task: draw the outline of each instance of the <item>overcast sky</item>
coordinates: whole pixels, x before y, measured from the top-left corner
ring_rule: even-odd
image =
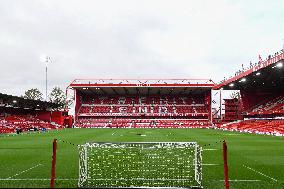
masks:
[[[0,0],[0,62],[1,66],[0,83],[1,93],[20,95],[30,88],[38,88],[45,94],[45,64],[39,60],[42,55],[49,55],[53,62],[48,66],[49,82],[49,90],[54,86],[65,88],[74,78],[211,78],[216,82],[235,73],[240,68],[241,64],[248,65],[250,61],[257,62],[259,53],[264,57],[281,49],[283,44],[284,32],[283,0],[184,0],[147,0],[140,1],[106,0],[79,1],[47,0]]]

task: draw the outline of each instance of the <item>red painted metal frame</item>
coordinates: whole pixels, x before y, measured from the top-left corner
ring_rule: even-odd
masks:
[[[55,183],[56,175],[55,176],[56,168],[56,161],[57,145],[57,139],[54,139],[53,144],[53,149],[52,162],[51,173],[50,188],[54,188],[55,187]]]
[[[254,72],[258,71],[270,65],[278,62],[282,60],[284,60],[284,53],[282,53],[268,60],[264,61],[258,65],[247,70],[238,75],[227,80],[214,86],[213,90],[217,90],[224,86],[225,86],[248,75],[253,73]]]
[[[223,142],[223,152],[224,168],[224,181],[225,189],[229,189],[229,183],[228,168],[228,160],[227,156],[228,156],[227,144],[225,140]]]

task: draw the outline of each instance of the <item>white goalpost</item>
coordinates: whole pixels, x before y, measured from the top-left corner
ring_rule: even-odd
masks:
[[[83,145],[79,145],[79,176],[78,187],[96,187],[100,188],[105,187],[180,187],[186,188],[195,187],[202,188],[201,182],[202,180],[202,148],[195,142],[122,142],[112,143],[96,142],[94,143],[87,143]]]

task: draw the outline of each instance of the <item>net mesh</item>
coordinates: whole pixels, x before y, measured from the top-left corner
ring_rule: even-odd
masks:
[[[202,158],[202,148],[195,142],[151,142],[147,143],[88,143],[79,146],[79,179],[78,186],[81,187],[184,187],[201,186],[202,172],[202,168],[201,164]]]

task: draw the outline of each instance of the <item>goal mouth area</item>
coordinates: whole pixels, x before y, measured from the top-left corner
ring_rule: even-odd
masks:
[[[195,142],[93,142],[78,146],[79,150],[79,176],[78,187],[107,188],[202,188],[201,182],[202,178],[202,148]]]

